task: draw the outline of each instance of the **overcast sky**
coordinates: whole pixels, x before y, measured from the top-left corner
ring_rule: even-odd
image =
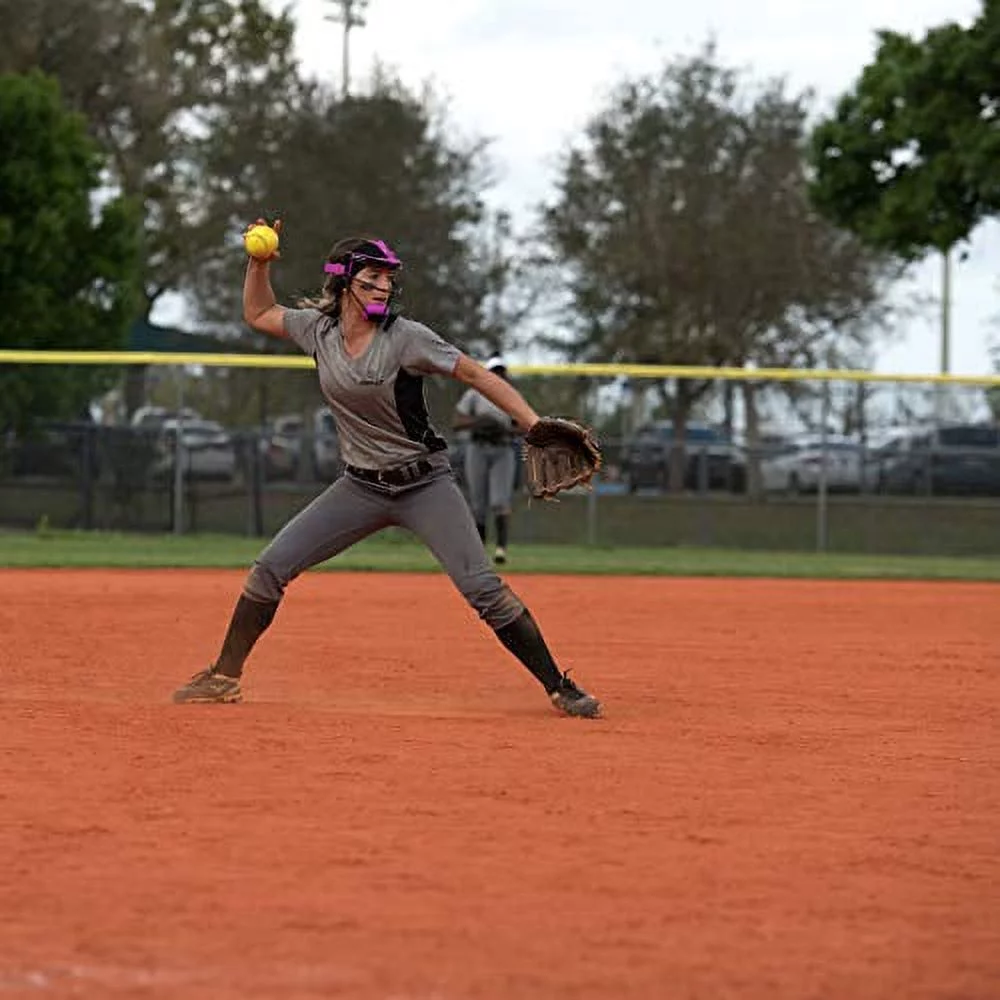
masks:
[[[624,77],[655,70],[671,57],[691,54],[713,36],[721,60],[758,78],[784,76],[794,90],[813,89],[819,110],[827,108],[839,93],[850,87],[874,53],[876,29],[885,28],[916,33],[948,20],[971,21],[979,8],[978,0],[733,0],[696,0],[690,3],[637,0],[619,6],[606,0],[369,0],[366,26],[352,32],[352,80],[363,83],[377,59],[394,69],[410,88],[431,80],[450,103],[452,121],[463,133],[492,139],[492,156],[499,179],[490,201],[510,207],[519,219],[526,219],[533,205],[550,195],[556,157],[603,102],[611,86]],[[999,226],[989,225],[976,234],[967,259],[953,268],[952,372],[990,372],[987,345],[991,335],[1000,335]],[[336,9],[329,0],[293,0],[299,27],[299,54],[307,71],[339,87],[341,76],[341,28],[325,18]],[[925,318],[907,322],[896,345],[880,353],[878,370],[929,373],[939,369],[939,318],[932,305]],[[900,295],[939,296],[940,264],[935,260],[918,268]]]

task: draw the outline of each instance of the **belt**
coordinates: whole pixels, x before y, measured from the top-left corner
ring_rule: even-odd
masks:
[[[508,435],[502,432],[494,437],[488,434],[477,434],[475,433],[471,435],[471,440],[478,444],[504,445],[511,444],[512,438]]]
[[[396,486],[403,486],[422,478],[431,472],[434,468],[430,462],[422,459],[411,464],[383,470],[362,468],[346,464],[346,472],[355,478],[369,483]]]

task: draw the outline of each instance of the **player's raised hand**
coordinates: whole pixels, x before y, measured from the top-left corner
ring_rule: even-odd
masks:
[[[272,224],[259,217],[254,223],[248,226],[244,233],[243,238],[245,249],[250,256],[259,261],[266,262],[280,257],[279,249],[282,220],[278,219]]]

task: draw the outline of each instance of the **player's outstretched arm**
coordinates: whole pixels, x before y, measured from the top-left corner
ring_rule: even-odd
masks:
[[[462,353],[453,373],[455,378],[479,392],[513,419],[522,432],[527,432],[540,418],[516,388],[466,355]]]
[[[553,500],[560,492],[578,486],[589,485],[602,463],[600,447],[590,428],[571,420],[554,417],[540,418],[518,391],[508,383],[463,354],[460,358],[453,373],[456,378],[476,389],[515,420],[524,433],[525,458],[529,490],[534,497]]]

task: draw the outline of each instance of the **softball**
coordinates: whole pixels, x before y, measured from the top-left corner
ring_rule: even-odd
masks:
[[[250,256],[262,260],[270,258],[278,249],[279,239],[277,232],[269,226],[263,225],[257,225],[250,228],[244,236],[245,249]]]

